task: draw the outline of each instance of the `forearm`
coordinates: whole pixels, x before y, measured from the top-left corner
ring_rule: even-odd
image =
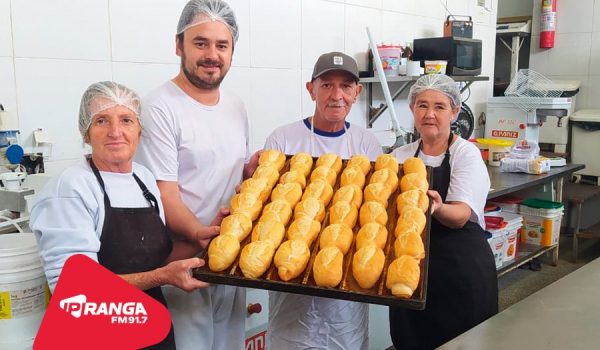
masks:
[[[466,224],[470,217],[471,211],[470,207],[466,204],[461,202],[447,202],[449,203],[444,203],[438,208],[435,211],[432,215],[441,223],[445,226],[452,228],[462,228]]]
[[[165,269],[161,267],[151,271],[118,275],[130,284],[140,289],[141,290],[145,290],[167,284],[167,277],[165,273]]]
[[[198,237],[196,235],[200,228],[204,226],[200,221],[179,198],[174,198],[162,197],[163,203],[165,210],[166,225],[170,230],[191,242],[196,242]]]
[[[167,264],[173,261],[194,257],[200,252],[200,248],[196,244],[181,240],[174,240],[173,243],[173,248],[170,254],[165,262]]]

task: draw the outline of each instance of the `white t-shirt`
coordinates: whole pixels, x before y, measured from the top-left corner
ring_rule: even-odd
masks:
[[[304,348],[327,349],[368,349],[368,305],[356,302],[269,291],[269,323],[267,333],[271,348],[276,349],[297,349]],[[329,152],[338,154],[346,160],[353,155],[365,155],[374,161],[383,151],[376,137],[364,128],[346,122],[345,130],[333,133],[316,130],[314,136],[311,132],[311,124],[305,119],[279,127],[266,140],[265,149],[275,149],[288,154],[294,154],[300,152],[309,152],[315,157]]]
[[[213,106],[204,105],[193,99],[171,81],[164,84],[144,99],[142,107],[143,132],[135,159],[148,167],[158,180],[178,182],[183,202],[207,226],[213,219],[220,206],[229,206],[230,197],[235,193],[235,188],[242,180],[243,167],[248,157],[249,134],[246,110],[242,101],[237,96],[221,90],[219,102]]]
[[[97,254],[100,248],[100,240],[105,216],[104,203],[104,194],[87,161],[83,161],[66,169],[59,175],[50,180],[36,198],[31,210],[30,226],[38,240],[41,259],[51,291],[53,291],[65,261],[73,254],[83,254],[97,261]],[[100,171],[112,207],[135,208],[151,206],[145,198],[141,190],[131,173],[117,173]],[[154,178],[147,168],[133,162],[133,171],[156,198],[160,200],[160,194]],[[163,206],[159,204],[161,218],[164,222]]]
[[[338,132],[327,132],[315,129],[313,134],[311,131],[311,124],[307,118],[277,128],[267,139],[265,145],[265,149],[274,149],[279,150],[287,154],[294,154],[300,152],[307,152],[312,154],[312,156],[317,157],[324,153],[334,153],[340,155],[343,159],[347,159],[354,155],[367,155],[373,162],[382,152],[382,148],[377,139],[371,132],[357,125],[345,122],[346,128]]]
[[[229,202],[242,178],[244,165],[248,158],[249,130],[246,110],[242,101],[236,96],[221,89],[219,102],[213,106],[204,105],[193,99],[170,80],[151,93],[143,100],[142,107],[143,132],[135,159],[146,165],[158,180],[177,182],[184,203],[202,223],[209,225],[221,206],[229,207]],[[173,323],[178,350],[205,349],[217,350],[242,349],[244,342],[245,306],[245,289],[226,285],[213,284],[209,288],[196,290],[190,293],[168,286],[163,288]]]
[[[450,157],[451,177],[446,201],[451,201],[462,202],[468,205],[472,209],[470,220],[477,223],[485,230],[484,213],[484,208],[490,187],[489,175],[486,167],[481,157],[480,151],[471,143],[461,138],[457,138],[455,142],[450,146]],[[394,150],[392,153],[397,159],[402,164],[406,158],[413,157],[418,147],[419,141],[402,146]],[[434,167],[440,166],[444,158],[444,153],[437,156],[429,156],[420,151],[419,156],[426,165]]]

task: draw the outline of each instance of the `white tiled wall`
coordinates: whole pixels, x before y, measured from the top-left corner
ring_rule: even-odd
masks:
[[[600,101],[597,97],[600,92],[600,0],[559,0],[557,4],[557,17],[555,43],[554,49],[539,49],[541,1],[533,1],[533,11],[532,32],[530,56],[530,68],[543,74],[554,80],[577,80],[581,82],[580,90],[576,100],[576,109],[591,108],[600,109]]]
[[[76,127],[77,109],[80,95],[87,85],[99,79],[111,79],[124,83],[144,95],[179,72],[179,59],[175,54],[174,36],[178,18],[185,0],[28,0],[0,0],[0,103],[19,117],[22,142],[28,152],[34,148],[32,134],[35,129],[43,128],[54,142],[52,148],[44,147],[34,149],[48,153],[47,163],[58,162],[65,164],[78,158],[83,151]],[[239,21],[240,37],[236,44],[232,69],[224,83],[225,87],[238,93],[246,102],[252,129],[252,148],[261,148],[265,138],[276,126],[311,114],[314,106],[305,90],[305,82],[309,79],[314,62],[321,53],[336,50],[346,52],[357,59],[360,69],[366,69],[366,51],[368,46],[365,27],[369,26],[376,41],[402,44],[415,38],[441,35],[443,20],[447,14],[444,4],[454,13],[472,15],[478,23],[476,36],[489,43],[493,42],[493,25],[496,12],[482,13],[475,0],[427,0],[417,1],[371,0],[229,0]],[[492,91],[489,83],[474,83],[471,101],[478,111],[482,102]],[[366,98],[363,94],[352,110],[348,120],[365,126]],[[372,130],[380,137],[383,144],[392,144],[389,135],[389,117],[385,113]],[[404,101],[400,100],[394,104],[402,126],[412,128],[412,118]],[[491,74],[493,61],[484,51],[485,70]],[[375,104],[382,102],[381,89],[375,86]]]

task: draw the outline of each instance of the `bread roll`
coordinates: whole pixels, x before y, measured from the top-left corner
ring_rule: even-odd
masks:
[[[251,237],[252,242],[263,240],[268,240],[272,242],[276,249],[282,242],[285,235],[285,229],[284,225],[280,222],[276,221],[263,221],[257,223],[253,229]]]
[[[317,285],[323,287],[335,287],[341,282],[343,271],[343,254],[337,247],[329,246],[319,251],[315,258],[313,266],[313,277]]]
[[[364,198],[365,202],[371,201],[375,201],[380,203],[387,208],[388,204],[388,200],[391,194],[390,190],[385,184],[381,183],[371,183],[365,187],[364,194]]]
[[[239,264],[241,270],[244,276],[248,278],[257,278],[263,275],[270,266],[275,252],[275,248],[272,242],[267,240],[265,241],[259,240],[248,244],[243,248],[240,255]]]
[[[377,157],[375,164],[375,170],[379,170],[385,168],[386,168],[390,169],[393,173],[397,174],[399,170],[399,165],[397,160],[394,155],[388,154],[383,154]]]
[[[376,222],[384,226],[386,225],[388,218],[387,212],[385,207],[380,203],[376,201],[366,201],[361,207],[359,217],[361,227],[365,225],[370,222]]]
[[[398,221],[403,220],[401,221],[411,222],[415,225],[417,233],[421,234],[426,225],[426,217],[424,213],[419,208],[413,207],[408,207],[404,209],[400,215]]]
[[[336,154],[330,153],[326,153],[324,154],[323,154],[318,158],[316,163],[317,167],[322,166],[330,168],[334,171],[336,175],[340,173],[342,166],[342,161],[340,156]]]
[[[271,194],[271,201],[280,200],[284,200],[288,202],[292,208],[298,203],[302,196],[302,189],[301,185],[295,182],[291,182],[293,183],[278,184],[273,190]]]
[[[233,236],[237,238],[239,242],[243,241],[247,236],[249,234],[252,227],[252,222],[248,216],[239,213],[235,213],[228,216],[223,219],[220,226],[220,235],[229,235]]]
[[[395,296],[405,298],[410,298],[418,286],[420,275],[420,268],[417,260],[407,255],[403,255],[392,262],[388,269],[386,281],[386,287],[391,290],[392,294]]]
[[[345,225],[341,224],[331,224],[325,228],[321,234],[319,240],[319,245],[320,249],[330,246],[335,246],[339,248],[341,252],[345,255],[348,251],[352,243],[353,239],[353,234],[352,230]]]
[[[305,242],[309,247],[316,238],[318,234],[321,229],[321,225],[319,221],[313,220],[309,218],[301,218],[293,221],[287,231],[287,236],[288,240],[301,240]]]
[[[414,189],[404,192],[400,193],[397,197],[397,211],[400,215],[405,207],[417,207],[424,212],[426,212],[429,206],[429,199],[426,193],[419,189]]]
[[[265,164],[263,165],[259,165],[252,176],[252,178],[263,178],[267,179],[269,190],[273,188],[274,184],[278,181],[279,177],[279,173],[278,169],[274,166],[269,164]]]
[[[387,241],[388,232],[385,226],[375,222],[371,222],[361,227],[356,237],[356,249],[360,249],[368,245],[374,245],[382,250],[384,248]]]
[[[356,185],[362,189],[365,184],[365,176],[361,168],[355,166],[351,166],[345,168],[341,175],[340,180],[340,186],[344,186],[353,184]]]
[[[261,200],[264,203],[269,198],[270,190],[268,179],[264,178],[249,178],[242,182],[240,186],[240,193],[255,193],[257,198]]]
[[[285,226],[289,221],[291,217],[292,213],[292,208],[287,201],[283,200],[275,200],[265,206],[263,210],[260,221],[267,221],[263,217],[271,216],[267,213],[273,213],[277,214],[278,220],[275,220],[281,222]]]
[[[335,193],[333,197],[333,204],[334,204],[340,201],[350,202],[353,205],[358,209],[362,205],[363,195],[362,189],[355,185],[345,185],[347,186],[340,187]]]
[[[377,183],[383,183],[389,189],[391,193],[395,192],[398,186],[398,175],[387,168],[383,168],[374,172],[371,176],[369,182],[370,184]]]
[[[277,150],[268,149],[261,152],[258,163],[261,165],[266,164],[270,164],[274,166],[279,172],[284,167],[286,158],[284,154]]]
[[[262,208],[262,202],[253,195],[249,193],[242,192],[237,194],[233,196],[230,202],[231,208],[231,213],[247,213],[252,221],[256,220]]]
[[[348,161],[346,167],[357,166],[360,168],[365,176],[368,174],[371,168],[371,163],[369,158],[365,155],[353,155]]]
[[[307,153],[301,152],[294,155],[290,160],[290,170],[296,170],[301,172],[305,178],[309,174],[313,164],[313,159],[311,155]]]
[[[405,192],[414,189],[419,189],[425,192],[429,189],[429,185],[427,179],[418,173],[411,173],[403,176],[401,180],[400,179],[400,184],[401,192]]]
[[[413,222],[404,220],[404,219],[399,218],[397,221],[395,230],[394,234],[396,238],[401,235],[411,233],[415,233],[419,235],[421,235],[422,231],[418,231],[418,226]]]
[[[333,195],[333,189],[329,183],[321,179],[317,179],[310,182],[306,188],[303,195],[302,194],[302,199],[313,198],[320,200],[324,206],[327,206]]]
[[[306,267],[310,257],[310,251],[306,242],[299,240],[287,240],[279,247],[274,257],[274,263],[278,270],[278,274],[281,280],[288,281],[300,275]]]
[[[358,209],[348,202],[343,202],[341,201],[336,203],[329,208],[329,222],[332,224],[343,224],[352,229],[356,225],[358,214]]]
[[[331,168],[330,168],[323,166],[317,166],[313,171],[310,176],[310,181],[322,180],[326,181],[329,185],[333,187],[335,185],[337,177],[337,173]]]
[[[295,170],[291,169],[291,170],[285,173],[280,177],[279,182],[279,183],[283,184],[288,183],[298,183],[301,187],[303,190],[306,186],[306,177],[303,172],[302,170]]]
[[[427,173],[425,165],[421,159],[416,157],[410,157],[406,159],[405,158],[403,165],[403,170],[404,174],[415,173],[421,174],[423,177],[427,178]]]
[[[304,217],[321,222],[323,221],[325,213],[324,205],[320,200],[313,198],[307,198],[300,201],[296,206],[294,210],[294,219],[296,220],[300,219]]]
[[[399,257],[403,255],[408,255],[416,259],[421,259],[425,257],[424,245],[420,235],[415,232],[410,232],[405,234],[399,235],[394,242],[394,246],[395,256]]]
[[[211,271],[219,272],[228,268],[235,260],[240,250],[240,244],[236,236],[230,235],[226,235],[220,234],[211,240],[208,250],[208,264]]]
[[[352,265],[352,270],[353,276],[361,288],[366,289],[372,288],[379,279],[384,267],[385,260],[385,256],[382,250],[373,245],[368,245],[357,250],[353,256]]]

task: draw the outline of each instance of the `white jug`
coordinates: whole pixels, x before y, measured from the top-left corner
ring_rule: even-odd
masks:
[[[6,172],[0,174],[0,179],[2,182],[2,189],[9,191],[18,191],[21,187],[21,183],[25,180],[26,176],[26,172]]]

